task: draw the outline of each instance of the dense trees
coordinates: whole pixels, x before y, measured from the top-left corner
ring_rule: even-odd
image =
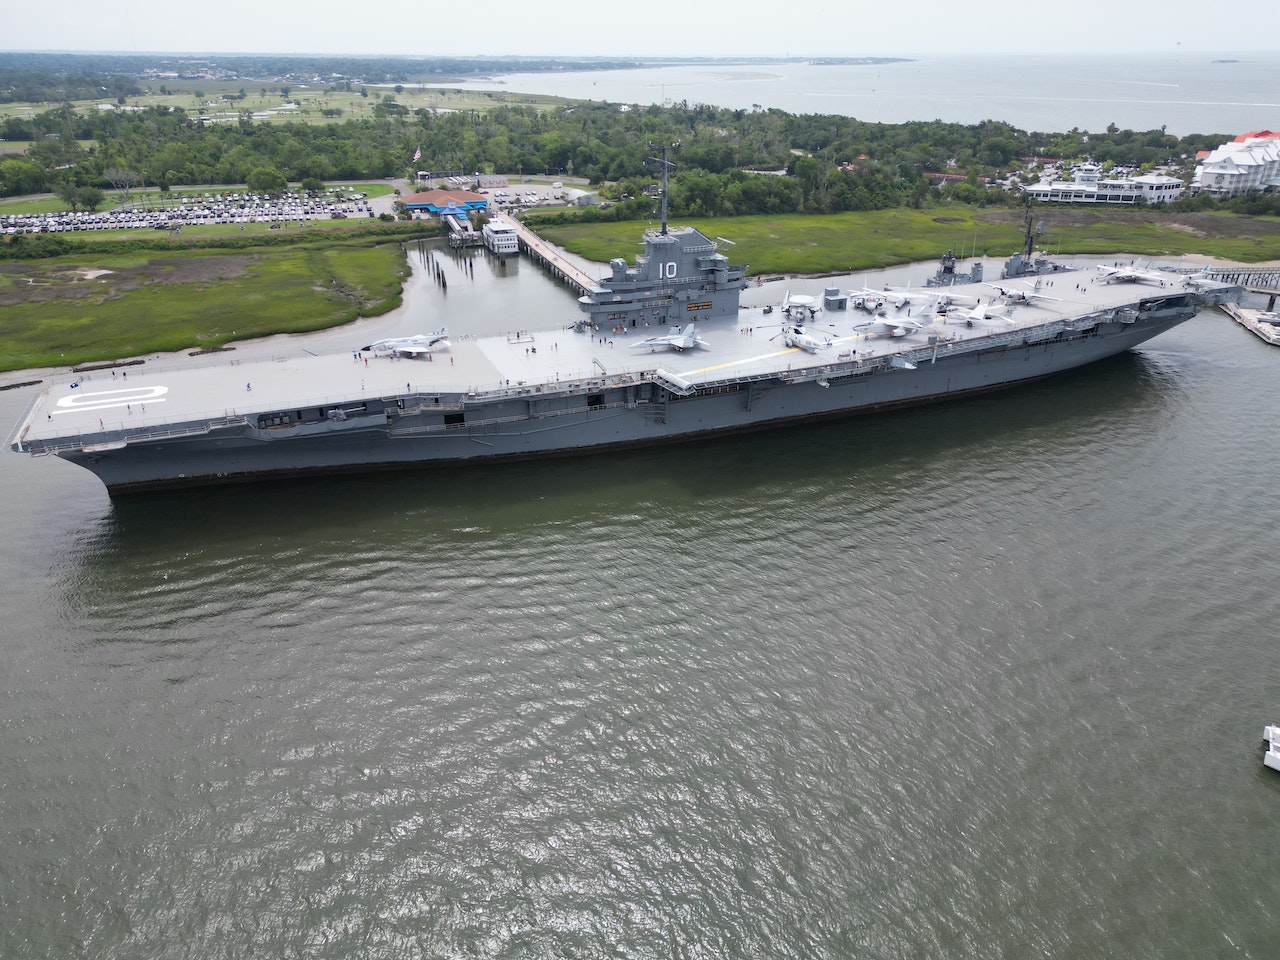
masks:
[[[68,181],[62,181],[58,186],[56,193],[70,208],[72,212],[83,210],[93,213],[105,201],[105,195],[103,191],[95,187],[87,186],[76,186]]]
[[[655,158],[663,144],[679,144],[669,206],[674,214],[718,216],[755,213],[851,211],[921,204],[937,196],[976,202],[1006,202],[1006,193],[985,187],[986,178],[1007,172],[1024,158],[1048,155],[1140,167],[1194,157],[1195,150],[1222,141],[1219,135],[1178,139],[1161,131],[1135,132],[1111,127],[1102,134],[1025,132],[992,120],[971,126],[933,121],[891,125],[827,115],[794,115],[773,109],[733,110],[698,104],[633,107],[591,101],[547,112],[519,105],[499,105],[485,111],[408,111],[386,93],[371,117],[319,124],[259,122],[244,114],[235,123],[204,123],[180,109],[98,110],[80,113],[67,104],[0,124],[0,136],[30,143],[26,155],[0,160],[0,196],[88,188],[127,191],[137,186],[228,185],[256,182],[353,180],[406,175],[416,149],[423,151],[419,169],[575,175],[609,187],[608,198],[628,201],[614,215],[648,216],[653,204],[643,196],[657,180]],[[926,175],[942,171],[960,175],[948,187],[934,187]]]
[[[122,98],[139,95],[143,89],[133,77],[115,74],[92,72],[89,68],[70,71],[53,71],[33,65],[0,69],[0,103],[56,103],[65,101],[102,99],[118,101]],[[15,59],[12,54],[5,59]]]
[[[258,194],[275,195],[284,192],[288,185],[286,178],[275,168],[259,167],[252,171],[246,180],[246,184],[251,191]]]

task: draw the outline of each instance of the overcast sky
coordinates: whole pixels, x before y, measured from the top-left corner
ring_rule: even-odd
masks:
[[[741,0],[712,3],[659,0],[624,3],[562,4],[516,0],[364,6],[331,0],[219,0],[196,6],[164,0],[58,0],[48,7],[30,0],[0,0],[0,50],[329,54],[589,56],[905,56],[946,53],[1206,52],[1230,58],[1254,50],[1274,50],[1280,39],[1280,1],[1238,0],[1229,7],[1233,22],[1219,30],[1207,24],[1215,17],[1207,0],[1165,0],[1152,4],[1053,3],[976,5],[958,0],[904,0],[897,2],[838,0]]]

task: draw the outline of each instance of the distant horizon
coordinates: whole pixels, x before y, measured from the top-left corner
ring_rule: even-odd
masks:
[[[764,106],[794,114],[825,113],[881,123],[904,123],[923,119],[972,124],[995,118],[1024,130],[1100,130],[1112,124],[1124,129],[1168,131],[1177,136],[1215,131],[1229,138],[1245,130],[1276,129],[1280,113],[1280,53],[1236,53],[1228,58],[1185,51],[1175,57],[1161,54],[1035,54],[1022,51],[998,56],[948,52],[861,62],[861,58],[779,57],[540,57],[521,60],[493,57],[446,58],[396,54],[147,53],[125,54],[79,52],[0,54],[14,64],[27,57],[27,70],[51,74],[91,73],[127,77],[132,84],[150,88],[172,76],[181,84],[207,82],[319,89],[337,82],[371,87],[431,87],[645,105],[691,103],[746,110]]]
[[[889,61],[939,59],[969,59],[976,57],[1042,58],[1047,57],[1103,59],[1118,57],[1167,57],[1171,55],[1201,57],[1224,62],[1261,59],[1280,59],[1280,51],[1261,49],[1229,52],[1180,47],[1170,51],[1144,49],[1104,51],[1094,50],[968,50],[959,54],[953,50],[907,53],[819,53],[791,54],[731,53],[727,54],[595,53],[485,53],[329,52],[277,50],[233,50],[157,49],[153,50],[0,48],[0,57],[11,54],[66,56],[163,57],[283,57],[310,59],[478,60],[510,59],[515,60],[613,61],[621,60],[705,62],[741,61],[766,61],[787,62],[821,60],[848,60]]]

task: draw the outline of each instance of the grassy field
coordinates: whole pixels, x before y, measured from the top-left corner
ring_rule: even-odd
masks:
[[[319,244],[234,251],[195,250],[102,257],[81,255],[51,260],[0,263],[0,370],[69,365],[167,351],[214,347],[239,339],[323,329],[384,312],[399,305],[402,282],[409,269],[400,245],[328,238]]]
[[[824,274],[875,269],[905,263],[936,259],[949,248],[960,254],[1005,257],[1021,247],[1024,233],[1023,212],[1014,210],[979,210],[960,206],[919,210],[902,209],[823,216],[750,217],[677,221],[734,243],[721,248],[733,262],[750,264],[752,274]],[[1172,215],[1132,210],[1106,210],[1095,213],[1075,210],[1035,210],[1035,220],[1046,227],[1036,246],[1053,254],[1126,254],[1150,257],[1175,257],[1185,253],[1250,263],[1280,259],[1280,219],[1207,214]],[[581,256],[603,262],[618,256],[631,261],[639,249],[640,231],[636,222],[610,223],[541,228],[533,218],[529,221],[545,238]]]

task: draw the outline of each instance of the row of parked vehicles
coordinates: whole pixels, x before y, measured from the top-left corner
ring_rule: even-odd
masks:
[[[497,190],[491,194],[493,201],[498,204],[505,205],[513,205],[536,206],[545,199],[532,191],[522,195],[517,193],[510,194],[502,190]]]
[[[266,223],[373,217],[371,202],[362,194],[308,196],[292,195],[273,197],[239,193],[223,194],[207,194],[184,197],[162,207],[134,204],[103,212],[84,211],[34,214],[13,214],[0,216],[0,234],[53,233],[150,228],[168,230],[194,225]]]

